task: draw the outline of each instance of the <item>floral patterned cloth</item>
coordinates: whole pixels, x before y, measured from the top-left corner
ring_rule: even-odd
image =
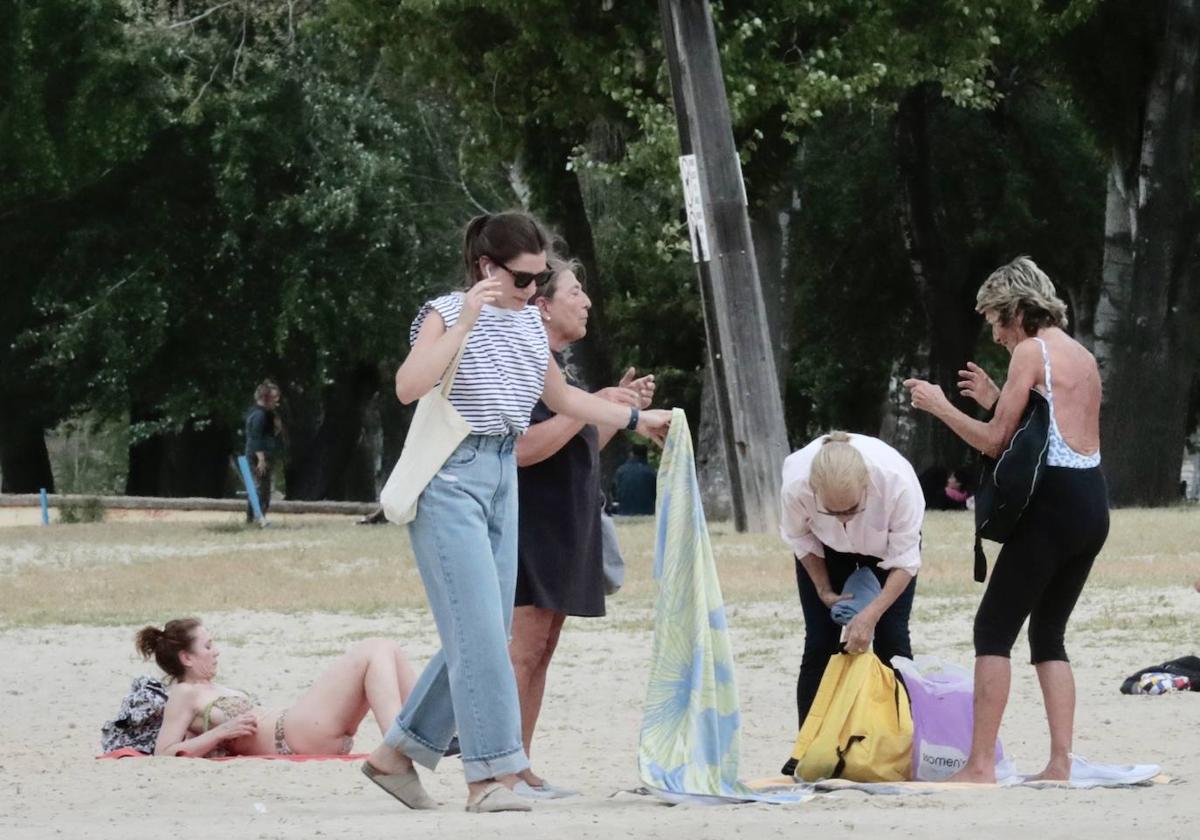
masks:
[[[159,680],[148,676],[141,676],[134,679],[129,692],[123,700],[116,718],[105,723],[102,728],[102,751],[106,753],[125,748],[132,748],[147,754],[153,753],[158,734],[162,724],[163,714],[167,701],[167,691]]]
[[[657,480],[656,541],[654,574],[659,583],[652,662],[639,745],[639,769],[642,782],[654,792],[677,801],[697,797],[716,797],[732,800],[798,801],[804,794],[758,794],[738,780],[741,720],[730,637],[697,481],[690,433],[685,413],[676,408],[663,452]]]

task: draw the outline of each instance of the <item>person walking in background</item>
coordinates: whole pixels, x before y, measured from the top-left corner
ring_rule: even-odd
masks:
[[[254,395],[255,403],[245,415],[245,454],[250,466],[262,513],[266,514],[269,508],[272,485],[271,475],[276,455],[282,442],[283,428],[277,409],[281,398],[280,387],[270,379],[262,381],[257,387]],[[246,522],[254,522],[254,514],[248,498],[246,516]]]
[[[548,669],[567,616],[596,617],[605,615],[605,581],[602,550],[599,452],[620,429],[614,425],[598,427],[552,412],[541,400],[533,409],[528,431],[518,439],[516,449],[519,495],[519,535],[517,585],[510,651],[520,699],[523,743],[528,756],[541,707]],[[577,264],[550,260],[552,274],[533,299],[544,326],[552,353],[560,366],[565,368],[562,355],[569,345],[585,336],[591,303],[579,279]],[[616,386],[597,391],[597,395],[620,405],[649,408],[654,392],[653,376],[639,377],[631,367]],[[575,791],[551,785],[527,767],[513,791],[531,798],[558,798],[573,795]]]
[[[671,413],[618,404],[569,386],[553,357],[538,309],[528,305],[538,285],[550,280],[546,255],[549,239],[541,225],[527,213],[511,212],[478,216],[468,224],[463,241],[467,292],[444,295],[423,304],[410,329],[411,350],[396,374],[396,395],[404,403],[413,403],[437,385],[462,347],[461,363],[447,399],[472,429],[420,495],[408,534],[442,646],[423,671],[406,705],[361,770],[375,783],[411,809],[436,808],[414,769],[414,761],[435,769],[457,729],[468,792],[466,807],[471,812],[530,811],[529,801],[511,792],[518,774],[529,767],[522,740],[521,711],[508,646],[515,592],[518,543],[518,502],[514,448],[540,398],[550,410],[592,424],[631,429],[661,442],[668,432]]]
[[[616,512],[619,515],[651,515],[655,514],[657,473],[648,463],[648,452],[646,446],[634,444],[631,448],[628,458],[615,472],[613,481],[615,490]]]
[[[1011,688],[1011,648],[1027,618],[1031,661],[1037,671],[1050,731],[1050,758],[1037,779],[1069,780],[1076,699],[1073,674],[1064,645],[1066,626],[1109,530],[1106,482],[1100,468],[1100,428],[1101,382],[1097,362],[1088,350],[1066,333],[1066,306],[1043,271],[1029,257],[1021,257],[993,272],[977,291],[977,308],[990,324],[994,341],[1007,349],[1012,358],[1002,390],[973,362],[961,373],[960,391],[994,413],[989,421],[976,420],[956,408],[939,386],[917,379],[905,380],[913,405],[943,422],[970,446],[995,459],[1007,448],[1019,425],[1034,387],[1044,394],[1050,407],[1050,425],[1044,474],[999,555],[974,621],[974,644],[976,654],[973,743],[968,763],[948,781],[994,783],[994,747]]]

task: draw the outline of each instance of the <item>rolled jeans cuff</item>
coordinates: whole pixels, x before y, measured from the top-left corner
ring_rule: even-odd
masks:
[[[395,721],[384,737],[383,742],[393,749],[402,753],[416,763],[434,771],[443,756],[448,744],[439,748],[430,744]]]
[[[516,774],[528,768],[530,764],[522,746],[518,745],[515,749],[496,755],[479,758],[472,758],[464,755],[462,759],[465,778],[468,783],[510,775]]]
[[[483,757],[462,757],[466,782],[474,782],[518,773],[528,768],[530,764],[522,746],[518,745],[511,750]],[[434,770],[444,755],[446,746],[438,747],[430,744],[398,723],[393,723],[383,740],[389,747],[402,753],[421,766]]]

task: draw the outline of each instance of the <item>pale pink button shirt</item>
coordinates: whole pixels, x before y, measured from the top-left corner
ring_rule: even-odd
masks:
[[[868,469],[870,482],[863,510],[843,523],[836,517],[819,513],[817,501],[809,484],[811,464],[822,444],[824,435],[788,457],[783,465],[781,536],[799,558],[809,553],[824,557],[823,544],[835,550],[881,558],[880,569],[901,568],[915,576],[920,568],[920,539],[925,505],[922,491],[913,467],[899,452],[877,438],[852,433],[849,443],[862,454]]]

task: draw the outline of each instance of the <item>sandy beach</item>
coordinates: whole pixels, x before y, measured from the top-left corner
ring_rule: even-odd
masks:
[[[479,816],[464,813],[460,763],[451,758],[425,777],[431,793],[445,804],[439,812],[410,812],[365,782],[354,763],[139,759],[97,762],[100,725],[114,714],[132,677],[156,670],[135,658],[131,640],[138,624],[127,617],[147,593],[108,590],[115,610],[108,620],[89,612],[89,623],[41,622],[14,609],[17,582],[34,574],[28,563],[0,568],[0,595],[6,599],[0,653],[5,676],[0,717],[0,836],[7,838],[80,837],[168,837],[279,838],[343,836],[654,838],[882,834],[889,836],[1053,837],[1188,836],[1197,811],[1194,781],[1200,778],[1200,693],[1128,698],[1117,691],[1122,678],[1141,667],[1200,650],[1200,597],[1188,584],[1159,581],[1152,561],[1147,585],[1129,587],[1117,571],[1086,589],[1068,640],[1079,688],[1076,752],[1098,763],[1158,763],[1177,783],[1118,790],[979,789],[922,796],[869,796],[856,792],[827,793],[799,805],[671,806],[626,792],[639,786],[635,752],[652,638],[652,592],[642,532],[623,530],[629,542],[631,585],[611,602],[608,618],[569,621],[553,666],[533,760],[543,776],[583,791],[580,797],[537,805],[534,813]],[[202,595],[216,606],[200,613],[223,648],[221,682],[255,691],[266,705],[288,705],[328,660],[358,639],[377,635],[402,640],[419,666],[434,651],[437,639],[424,607],[414,605],[368,614],[314,609],[249,611],[218,588]],[[790,559],[779,552],[760,561],[775,571],[759,593],[727,584],[726,600],[735,640],[743,721],[742,778],[775,776],[795,737],[794,690],[802,633],[799,605],[789,589]],[[979,592],[936,580],[936,563],[928,593],[919,590],[912,624],[914,650],[969,664],[971,619]],[[1013,694],[1002,732],[1005,748],[1023,773],[1040,769],[1048,745],[1039,692],[1022,636],[1016,649]],[[93,542],[84,531],[12,528],[5,532],[0,557],[62,557]],[[110,564],[92,557],[77,564],[63,563],[55,574],[104,587]],[[321,542],[328,534],[318,531],[246,536],[265,544]],[[369,716],[360,729],[356,752],[378,744],[380,730]],[[720,548],[740,544],[734,536],[716,540],[725,578],[738,552]],[[196,555],[191,563],[221,563],[219,555]],[[957,538],[960,523],[946,519],[943,531]],[[130,561],[145,564],[174,562],[165,556]],[[146,540],[166,540],[171,531],[155,531]],[[167,617],[148,609],[145,621]]]

